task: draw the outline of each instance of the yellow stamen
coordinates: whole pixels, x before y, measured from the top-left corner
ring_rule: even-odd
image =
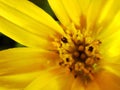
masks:
[[[59,65],[68,68],[71,73],[73,73],[73,74],[75,78],[79,76],[80,77],[82,77],[86,79],[87,81],[89,76],[90,81],[91,80],[95,79],[94,78],[94,69],[95,69],[94,65],[98,66],[97,65],[98,61],[97,59],[99,59],[100,61],[101,56],[99,54],[99,46],[101,42],[98,40],[94,40],[90,39],[89,40],[87,39],[91,37],[89,37],[82,35],[83,33],[78,31],[77,29],[79,29],[75,27],[72,29],[76,29],[76,31],[71,34],[70,34],[66,32],[66,36],[63,36],[60,40],[60,42],[59,40],[61,46],[58,47],[58,51],[60,55],[60,57],[62,61],[60,61]],[[72,26],[73,28],[73,25]]]

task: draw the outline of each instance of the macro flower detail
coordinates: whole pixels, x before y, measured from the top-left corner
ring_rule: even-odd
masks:
[[[0,89],[3,90],[120,90],[120,65],[119,61],[120,57],[120,52],[119,48],[120,44],[120,37],[119,39],[120,31],[120,0],[48,0],[49,4],[56,16],[58,20],[56,21],[48,14],[40,8],[35,5],[27,0],[0,0],[0,32],[11,38],[16,41],[26,46],[27,47],[22,47],[9,49],[0,51]]]
[[[71,33],[67,33],[66,31],[66,35],[59,40],[58,41],[58,53],[61,59],[60,63],[59,61],[60,66],[66,67],[70,69],[70,70],[74,75],[74,77],[77,77],[78,76],[82,78],[83,80],[83,78],[88,79],[93,79],[94,76],[93,75],[95,72],[95,70],[94,70],[97,66],[98,63],[101,58],[99,50],[99,47],[101,43],[101,41],[97,40],[92,40],[89,35],[86,35],[80,31],[81,30],[75,28],[74,26],[73,28],[70,28],[75,32]]]

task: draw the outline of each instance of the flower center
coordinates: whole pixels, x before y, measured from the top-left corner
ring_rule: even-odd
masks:
[[[101,41],[92,39],[89,35],[82,34],[80,30],[75,28],[75,30],[71,29],[74,31],[67,30],[70,32],[65,31],[66,33],[66,35],[62,37],[59,41],[59,44],[58,49],[59,55],[61,59],[61,61],[59,61],[59,65],[62,67],[67,68],[72,74],[73,72],[73,74],[75,78],[78,77],[89,80],[93,80],[94,79],[94,75],[96,71],[96,67],[97,67],[100,60],[101,60],[101,56],[99,52],[99,47],[101,43]]]

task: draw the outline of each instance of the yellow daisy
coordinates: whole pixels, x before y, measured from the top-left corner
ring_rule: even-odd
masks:
[[[49,3],[59,21],[59,23],[54,20],[51,16],[35,5],[27,0],[0,0],[0,31],[4,34],[27,47],[20,48],[16,48],[0,51],[0,90],[120,90],[120,52],[119,48],[120,44],[120,1],[118,0],[48,0]]]

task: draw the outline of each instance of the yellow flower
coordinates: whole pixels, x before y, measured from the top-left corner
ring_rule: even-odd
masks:
[[[120,60],[119,62],[120,56],[120,36],[119,38],[120,32],[120,0],[48,0],[49,3],[60,23],[58,23],[49,15],[41,9],[32,3],[27,0],[0,0],[0,31],[4,34],[27,47],[20,48],[16,48],[0,51],[0,90],[120,90]]]

